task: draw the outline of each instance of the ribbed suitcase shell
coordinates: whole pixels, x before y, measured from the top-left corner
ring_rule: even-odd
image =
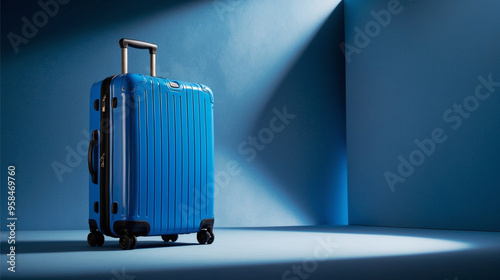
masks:
[[[136,235],[160,235],[199,232],[202,221],[213,219],[213,186],[214,155],[213,128],[213,95],[210,89],[200,84],[195,84],[136,74],[122,74],[113,77],[110,82],[108,108],[101,98],[101,89],[103,81],[94,84],[91,90],[90,107],[90,130],[99,132],[99,143],[93,152],[96,159],[100,154],[100,159],[92,162],[93,168],[98,171],[98,183],[94,184],[90,178],[89,195],[89,221],[96,220],[99,231],[112,236],[121,236],[123,230],[133,231],[136,229],[124,227],[120,222],[146,222],[150,228],[147,233],[140,231],[132,232]],[[101,182],[103,157],[101,153],[102,135],[101,112],[109,109],[109,198],[107,209],[103,209]],[[105,210],[109,212],[109,224],[103,224],[101,212]],[[98,106],[94,103],[100,102]]]

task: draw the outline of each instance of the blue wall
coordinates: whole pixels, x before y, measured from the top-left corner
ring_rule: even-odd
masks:
[[[82,229],[87,227],[88,175],[85,152],[88,146],[88,102],[90,87],[95,82],[120,71],[119,39],[125,37],[154,42],[159,46],[157,75],[169,78],[203,83],[211,87],[215,95],[215,166],[216,196],[215,213],[217,226],[241,226],[331,224],[347,224],[344,61],[336,46],[343,40],[343,6],[336,1],[317,0],[312,2],[276,0],[272,1],[62,1],[42,0],[41,3],[55,3],[44,8],[36,2],[2,1],[1,14],[1,124],[2,182],[9,164],[16,165],[17,190],[16,195],[19,230],[44,229]],[[129,50],[129,71],[147,73],[149,68],[147,52]],[[2,215],[4,220],[7,199],[2,195]],[[273,119],[280,120],[278,129],[270,123]],[[250,137],[257,137],[259,143],[255,144]],[[6,192],[6,185],[2,184],[2,194]]]
[[[500,1],[460,1],[442,0],[438,1],[384,0],[370,1],[350,0],[345,2],[346,32],[346,59],[348,186],[349,224],[364,225],[480,230],[500,230],[499,176],[500,164],[500,20]],[[487,83],[491,78],[496,84]]]

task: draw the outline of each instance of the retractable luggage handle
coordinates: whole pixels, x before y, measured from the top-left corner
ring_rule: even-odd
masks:
[[[93,164],[92,157],[93,147],[97,145],[98,139],[98,134],[97,130],[94,130],[92,133],[88,151],[88,167],[92,178],[92,182],[95,184],[97,184],[97,172],[93,170]]]
[[[150,66],[151,76],[156,76],[156,59],[157,45],[150,43],[142,41],[130,39],[122,38],[119,42],[122,52],[121,51],[122,57],[122,74],[126,74],[128,71],[128,57],[127,48],[128,46],[140,49],[149,49],[150,55]]]

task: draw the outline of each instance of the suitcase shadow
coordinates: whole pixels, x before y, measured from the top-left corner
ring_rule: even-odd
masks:
[[[109,251],[123,251],[120,247],[117,239],[110,239],[108,238],[103,246],[90,247],[86,240],[78,241],[16,241],[16,244],[11,245],[6,242],[1,242],[1,254],[4,255],[9,254],[9,250],[10,246],[15,246],[15,250],[16,254],[41,253],[59,253],[68,252]],[[134,250],[157,248],[163,248],[183,246],[192,246],[190,245],[202,246],[197,243],[171,242],[167,243],[162,241],[148,241],[139,239],[136,247]]]
[[[173,247],[184,246],[203,246],[197,243],[173,242],[151,241],[145,241],[139,239],[137,244],[134,250],[140,249],[159,248]],[[119,246],[117,241],[115,246]]]

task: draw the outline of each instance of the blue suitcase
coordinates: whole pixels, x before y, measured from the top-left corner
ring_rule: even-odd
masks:
[[[179,234],[196,233],[199,244],[211,244],[214,240],[213,226],[214,222],[213,203],[214,191],[213,172],[214,168],[213,95],[209,88],[200,84],[177,81],[155,76],[157,45],[135,40],[120,39],[122,54],[122,75],[114,75],[96,83],[91,87],[90,102],[90,140],[88,156],[89,176],[89,234],[87,240],[90,246],[103,246],[105,236],[118,237],[121,249],[135,249],[138,236],[161,236],[165,242],[175,242]],[[127,73],[127,47],[149,49],[151,56],[151,76]]]

